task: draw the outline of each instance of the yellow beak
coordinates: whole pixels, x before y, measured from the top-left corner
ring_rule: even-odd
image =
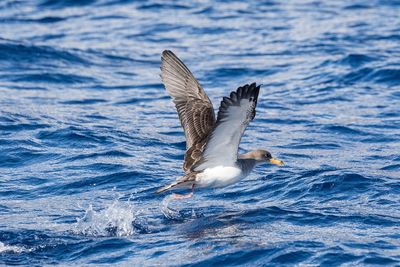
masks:
[[[269,162],[272,164],[278,165],[280,166],[284,165],[284,162],[275,158],[271,158],[270,160],[269,158]]]

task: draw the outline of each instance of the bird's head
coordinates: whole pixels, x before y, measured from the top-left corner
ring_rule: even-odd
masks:
[[[280,160],[273,157],[272,157],[271,153],[265,150],[257,149],[259,150],[254,150],[244,154],[239,157],[245,159],[247,158],[256,160],[257,164],[265,163],[266,162],[277,165],[281,166],[284,165],[284,162]]]

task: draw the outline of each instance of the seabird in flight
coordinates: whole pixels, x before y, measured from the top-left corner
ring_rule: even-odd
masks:
[[[176,188],[191,188],[191,193],[184,195],[175,194],[174,198],[187,198],[192,196],[195,188],[217,188],[227,186],[240,181],[248,175],[255,166],[267,162],[279,165],[283,165],[282,161],[272,157],[268,151],[259,149],[238,155],[238,149],[241,138],[247,126],[255,118],[257,101],[260,88],[256,83],[247,84],[230,93],[230,97],[223,97],[216,119],[212,104],[202,87],[184,63],[172,51],[166,50],[162,54],[161,77],[167,91],[175,104],[186,139],[186,150],[183,167],[185,175],[176,179],[176,181],[159,189],[155,193],[159,193]]]

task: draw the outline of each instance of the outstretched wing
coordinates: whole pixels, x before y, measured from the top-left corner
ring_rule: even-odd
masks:
[[[257,101],[260,87],[253,83],[253,84],[240,87],[235,92],[231,92],[230,97],[224,97],[221,103],[218,114],[216,125],[211,133],[203,151],[202,158],[193,169],[196,171],[200,171],[210,167],[214,167],[220,165],[233,165],[237,160],[238,147],[242,136],[246,128],[250,122],[255,118]]]
[[[186,172],[196,163],[201,155],[202,148],[205,141],[215,125],[215,116],[212,104],[210,100],[199,83],[190,71],[180,59],[172,51],[166,50],[162,54],[161,73],[161,77],[167,91],[172,98],[178,113],[180,121],[185,133],[187,151],[185,155],[185,162],[183,167]]]

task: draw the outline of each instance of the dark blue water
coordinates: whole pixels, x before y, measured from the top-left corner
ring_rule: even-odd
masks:
[[[400,265],[400,1],[361,1],[160,1],[88,0],[84,1],[58,0],[23,1],[4,0],[0,5],[0,264],[45,265],[59,264],[69,266],[112,264],[128,266],[186,265],[304,265]],[[169,197],[153,194],[154,190],[180,176],[185,143],[176,113],[159,79],[160,54],[165,49],[171,49],[187,63],[202,84],[217,108],[220,98],[244,83],[263,83],[256,118],[248,129],[241,145],[242,151],[262,147],[287,163],[285,167],[259,166],[247,180],[224,189],[197,191],[193,200],[169,202]]]

